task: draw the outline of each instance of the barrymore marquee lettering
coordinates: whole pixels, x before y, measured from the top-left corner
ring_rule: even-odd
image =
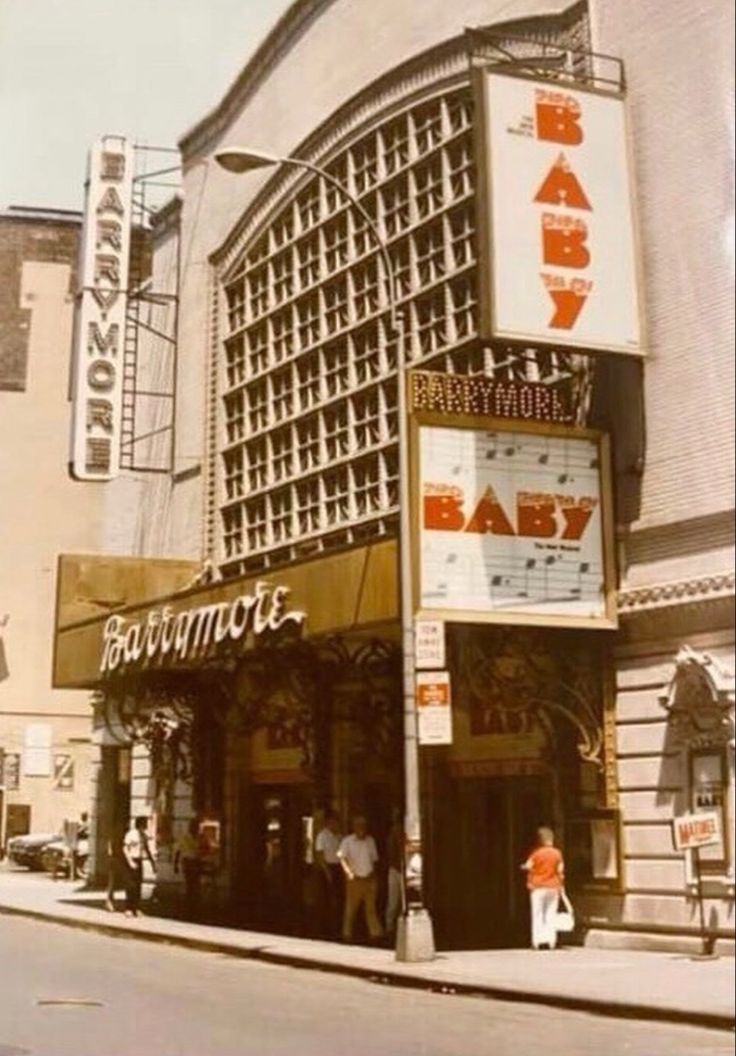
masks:
[[[249,633],[259,636],[268,631],[276,632],[286,624],[302,625],[306,613],[286,610],[289,589],[282,586],[271,588],[267,583],[258,583],[253,595],[243,594],[231,601],[205,605],[175,613],[169,606],[149,612],[145,620],[132,622],[119,615],[110,616],[105,625],[103,636],[104,643],[100,669],[101,674],[109,673],[126,664],[169,657],[181,660],[206,653],[212,645],[241,640]]]
[[[80,267],[80,291],[77,309],[74,357],[75,380],[73,415],[72,472],[80,480],[109,480],[118,473],[123,369],[122,357],[128,276],[132,174],[132,150],[121,137],[103,137],[90,152],[85,218]]]
[[[549,386],[537,383],[495,382],[486,377],[474,375],[452,375],[435,372],[414,370],[410,374],[410,389],[411,409],[415,412],[427,412],[531,420],[563,424],[572,422],[574,417],[568,404],[559,393]]]

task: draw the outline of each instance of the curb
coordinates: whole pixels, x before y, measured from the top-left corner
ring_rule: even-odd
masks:
[[[412,976],[386,969],[377,970],[359,965],[352,966],[293,954],[275,952],[263,947],[242,947],[225,942],[140,930],[125,925],[76,919],[43,911],[4,905],[0,905],[0,914],[23,917],[120,938],[129,938],[243,959],[360,978],[379,984],[452,995],[472,996],[518,1003],[536,1004],[616,1018],[664,1022],[732,1032],[736,1024],[733,1016],[722,1014],[558,994],[545,993],[437,978],[430,980],[420,976]]]

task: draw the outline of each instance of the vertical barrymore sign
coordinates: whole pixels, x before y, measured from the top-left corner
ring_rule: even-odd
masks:
[[[642,354],[636,238],[628,155],[624,100],[618,96],[576,89],[565,83],[538,81],[482,70],[477,73],[482,130],[480,152],[482,213],[481,252],[487,296],[482,299],[482,337],[638,355]]]
[[[123,137],[105,136],[94,145],[89,156],[84,223],[81,249],[73,357],[73,401],[71,471],[75,478],[86,481],[114,479],[119,470],[123,369],[123,350],[130,241],[133,152]]]

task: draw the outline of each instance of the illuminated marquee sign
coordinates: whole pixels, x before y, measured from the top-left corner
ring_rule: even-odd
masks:
[[[80,272],[73,356],[74,376],[71,468],[75,479],[91,481],[108,481],[118,474],[122,405],[123,351],[129,255],[133,150],[122,137],[106,136],[96,143],[89,156],[85,214],[80,261]]]
[[[414,604],[421,618],[440,618],[449,621],[531,623],[551,625],[614,627],[616,619],[611,553],[606,440],[601,434],[518,423],[484,428],[428,423],[420,414],[413,424],[413,503],[417,591]]]
[[[483,337],[633,354],[642,354],[635,238],[624,109],[622,98],[482,70],[477,74],[485,143],[482,154],[485,224],[481,234],[481,252],[489,295],[482,305]]]
[[[302,625],[306,613],[286,610],[289,589],[282,586],[271,587],[266,583],[257,583],[254,594],[243,594],[230,601],[203,605],[175,613],[170,606],[150,611],[144,621],[131,621],[120,615],[111,615],[106,622],[103,633],[103,650],[99,669],[102,674],[110,673],[128,664],[169,658],[182,661],[207,654],[210,647],[241,640],[250,633],[258,637],[269,631],[276,632],[288,623]]]
[[[433,412],[439,414],[467,415],[531,420],[561,424],[572,423],[574,416],[568,402],[563,395],[548,385],[516,381],[500,382],[478,375],[455,375],[429,371],[413,370],[409,372],[409,397],[410,409],[415,412]]]

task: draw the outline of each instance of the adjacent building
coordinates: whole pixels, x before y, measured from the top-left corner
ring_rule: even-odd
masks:
[[[497,591],[514,590],[519,617],[446,620],[447,665],[453,684],[452,744],[420,747],[426,895],[441,946],[524,944],[527,908],[518,868],[540,821],[556,827],[586,942],[655,945],[697,940],[696,861],[672,843],[672,817],[691,811],[716,812],[724,839],[701,853],[701,879],[710,933],[724,945],[733,940],[733,620],[732,313],[728,131],[723,114],[731,77],[725,10],[711,4],[538,2],[384,3],[333,2],[298,0],[281,19],[216,108],[182,138],[183,194],[156,217],[147,325],[153,336],[176,346],[172,465],[139,484],[135,557],[125,561],[65,556],[60,566],[54,684],[94,692],[95,742],[93,824],[100,876],[105,842],[130,811],[154,818],[160,894],[174,891],[173,840],[196,815],[213,845],[208,899],[248,925],[308,929],[313,916],[311,838],[325,808],[365,812],[381,844],[403,796],[400,623],[397,573],[398,477],[397,347],[385,277],[390,269],[412,380],[411,413],[421,429],[421,411],[479,420],[486,464],[523,465],[540,480],[561,459],[550,494],[527,484],[518,510],[538,551],[516,551],[492,572],[493,550],[479,572]],[[498,269],[514,261],[513,246],[491,271],[485,245],[490,204],[483,164],[488,115],[475,80],[489,71],[515,83],[532,81],[562,123],[577,120],[569,92],[626,101],[637,236],[636,335],[629,343],[489,337],[488,304]],[[569,194],[591,209],[564,156],[555,170],[566,189],[544,230],[557,233],[560,254],[581,241]],[[572,619],[530,618],[529,593],[544,588],[549,603],[559,568]],[[464,530],[522,536],[488,492]],[[172,437],[153,409],[140,451],[154,464]],[[91,608],[101,564],[125,602],[97,616]],[[214,156],[231,146],[259,155],[239,177],[221,169]],[[590,520],[605,558],[596,568],[576,545]],[[577,473],[599,490],[581,506],[569,497]],[[559,310],[591,288],[555,283]],[[271,163],[288,156],[326,170],[327,179],[301,165]],[[450,486],[424,495],[456,501]]]

